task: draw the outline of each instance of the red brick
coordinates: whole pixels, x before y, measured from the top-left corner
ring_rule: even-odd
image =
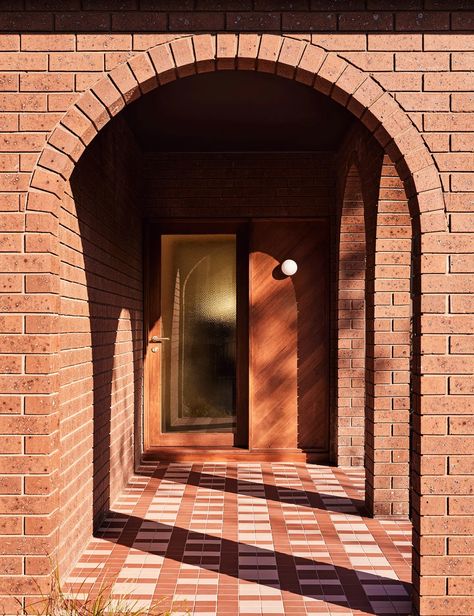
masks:
[[[429,73],[424,76],[424,89],[428,91],[446,91],[450,92],[455,91],[468,91],[473,89],[474,85],[474,76],[472,72],[460,72],[450,72]]]
[[[155,71],[151,62],[148,56],[144,54],[140,54],[130,59],[129,66],[133,73],[139,85],[141,92],[144,94],[151,90],[153,90],[158,84]]]
[[[46,111],[47,107],[47,99],[45,94],[23,94],[19,95],[17,94],[8,93],[4,94],[0,94],[0,107],[4,112],[19,111]]]
[[[56,112],[60,111],[64,112],[75,103],[78,97],[78,93],[50,93],[47,98],[48,102],[48,106],[49,110]]]
[[[368,50],[373,51],[417,51],[422,49],[422,34],[406,34],[393,33],[389,34],[368,34]]]
[[[470,594],[472,586],[472,576],[468,576],[464,577],[460,576],[456,576],[448,579],[448,593],[453,596],[457,595],[461,595],[467,596]]]
[[[338,51],[362,51],[366,50],[366,35],[356,33],[352,34],[332,33],[328,34],[319,33],[311,35],[311,42],[324,48],[324,49]]]
[[[463,597],[457,597],[435,598],[430,599],[423,597],[420,601],[420,613],[442,614],[443,613],[463,616],[462,615],[471,613],[474,609],[474,603],[471,599]]]
[[[393,29],[393,17],[392,13],[386,12],[344,12],[339,14],[338,22],[339,30],[354,31],[354,30],[373,31],[389,31]]]
[[[37,91],[44,92],[72,91],[74,86],[74,79],[72,75],[65,73],[50,74],[46,73],[37,74],[33,73],[29,73],[20,75],[20,90],[24,92],[33,92]]]
[[[458,456],[449,456],[449,472],[456,475],[460,475],[464,474],[469,475],[472,473],[472,466],[474,463],[474,455],[460,455]]]
[[[193,32],[204,31],[221,31],[225,29],[225,17],[223,13],[213,12],[206,12],[171,12],[169,15],[169,31],[176,31]],[[232,20],[236,20],[230,15],[228,16],[229,24],[229,29],[232,29]],[[239,30],[249,28],[239,27]]]
[[[453,496],[448,499],[449,507],[449,513],[454,516],[457,515],[468,515],[472,516],[474,513],[474,502],[471,496]],[[466,530],[467,531],[462,534],[466,534],[470,531]]]
[[[77,34],[77,51],[106,51],[129,50],[132,46],[132,36],[129,34]]]
[[[474,150],[474,134],[451,134],[451,151],[470,151]],[[450,197],[453,198],[453,196]]]
[[[464,52],[456,53],[456,52],[451,55],[452,70],[456,71],[460,70],[461,71],[474,70],[474,52]]]
[[[75,47],[75,38],[74,34],[64,34],[54,35],[50,33],[48,35],[40,34],[27,34],[25,33],[21,35],[21,50],[26,51],[74,51]]]
[[[19,52],[15,53],[4,53],[0,53],[0,70],[5,70],[10,71],[14,70],[19,71],[45,71],[48,67],[48,60],[46,54],[28,53]]]
[[[451,98],[452,99],[452,103],[451,107],[452,111],[461,112],[470,112],[474,111],[474,93],[454,93]]]
[[[474,120],[470,117],[470,114],[456,113],[439,113],[437,114],[427,114],[424,121],[425,129],[431,131],[472,131],[474,124]]]
[[[78,11],[76,12],[61,12],[55,15],[55,29],[58,31],[64,31],[68,32],[73,31],[83,32],[94,31],[106,31],[110,30],[111,22],[111,17],[110,13],[104,12],[84,12]]]
[[[104,54],[95,52],[96,53],[79,52],[81,53],[71,53],[67,54],[61,53],[51,53],[49,56],[49,69],[52,71],[72,71],[76,72],[85,71],[104,71]]]
[[[3,34],[1,38],[0,45],[0,51],[18,51],[20,48],[20,35],[16,34]]]
[[[133,33],[133,50],[147,50],[154,46],[164,43],[168,43],[176,39],[176,34],[164,33],[160,34],[156,33],[152,34],[147,34]]]
[[[450,26],[450,22],[449,13],[443,12],[425,11],[427,12],[416,11],[404,12],[400,11],[395,14],[395,19],[396,29],[400,31],[422,31],[426,30],[431,31],[438,31],[449,30]]]
[[[284,41],[278,58],[276,70],[277,74],[291,79],[295,73],[295,66],[297,66],[306,48],[306,43],[290,39]]]
[[[463,213],[461,214],[451,214],[451,230],[454,232],[474,232],[474,214],[470,213]]]
[[[51,563],[51,558],[38,556],[40,557],[29,556],[25,561],[25,574],[31,576],[35,576],[49,574],[51,573],[52,566]]]
[[[474,11],[468,12],[462,11],[464,12],[456,12],[452,13],[451,20],[451,25],[453,30],[462,30],[471,31],[474,26]]]
[[[114,51],[105,53],[105,70],[109,71],[117,66],[126,62],[137,54],[131,50],[127,51]]]
[[[326,31],[336,30],[337,24],[337,16],[335,13],[313,12],[294,12],[290,13],[284,12],[282,15],[282,30],[285,31],[309,32],[316,31]]]
[[[153,64],[160,84],[163,85],[175,79],[176,69],[169,45],[161,45],[150,50],[149,54]]]
[[[348,60],[362,70],[371,73],[377,71],[393,71],[394,61],[394,54],[390,52],[373,52],[369,53],[365,52],[349,52],[344,55]]]
[[[154,11],[127,12],[124,11],[112,13],[112,30],[130,32],[131,30],[148,31],[161,31],[166,30],[167,24],[167,15],[163,12]]]

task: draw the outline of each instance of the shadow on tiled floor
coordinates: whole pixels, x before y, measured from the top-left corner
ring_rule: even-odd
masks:
[[[411,527],[408,522],[374,520],[363,516],[363,470],[309,465],[298,465],[287,463],[244,463],[144,465],[115,504],[99,532],[82,555],[69,580],[71,591],[92,592],[102,584],[111,585],[114,597],[126,594],[145,607],[161,598],[163,609],[172,607],[177,615],[185,611],[202,616],[240,614],[254,615],[269,614],[319,615],[338,614],[410,614]]]

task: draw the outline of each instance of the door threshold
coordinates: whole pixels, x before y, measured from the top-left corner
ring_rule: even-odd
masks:
[[[211,448],[202,446],[178,446],[172,447],[165,446],[161,447],[152,447],[143,453],[142,459],[146,461],[187,462],[245,462],[249,461],[258,462],[287,462],[328,464],[328,453],[312,450],[290,449],[250,449],[235,447],[215,447]]]

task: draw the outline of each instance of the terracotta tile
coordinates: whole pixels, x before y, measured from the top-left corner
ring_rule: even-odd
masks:
[[[124,592],[145,603],[162,599],[161,610],[172,606],[177,611],[191,610],[195,614],[299,614],[410,614],[409,585],[411,546],[411,526],[405,521],[380,521],[364,517],[358,506],[363,500],[363,472],[328,467],[268,463],[264,464],[200,464],[147,466],[147,475],[134,477],[79,560],[69,579],[69,591],[98,589],[105,580],[117,594]]]

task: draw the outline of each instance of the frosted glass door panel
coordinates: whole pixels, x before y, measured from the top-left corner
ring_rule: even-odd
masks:
[[[236,416],[236,236],[228,234],[204,234],[184,235],[161,235],[161,316],[163,341],[161,345],[162,415],[162,432],[231,432],[235,430]]]

